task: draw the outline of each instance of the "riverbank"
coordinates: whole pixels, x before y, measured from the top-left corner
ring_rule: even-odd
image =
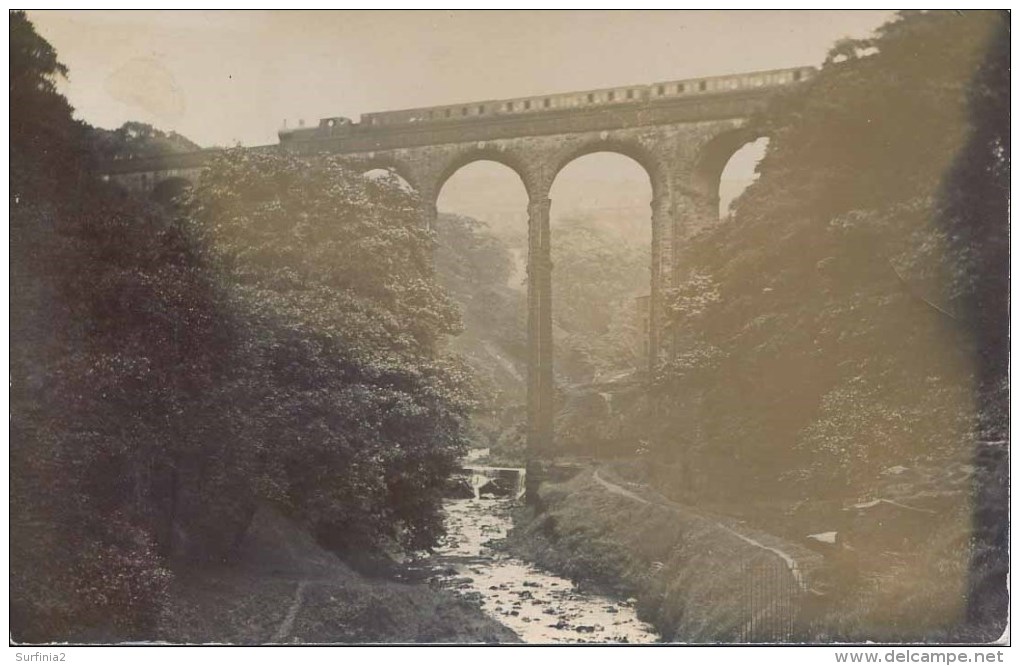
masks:
[[[702,643],[791,642],[982,642],[999,637],[966,616],[970,521],[963,482],[934,484],[926,481],[907,482],[924,470],[903,471],[898,486],[890,479],[879,496],[894,499],[860,502],[796,523],[788,512],[771,516],[773,529],[786,520],[786,533],[768,529],[769,522],[752,520],[751,516],[777,507],[745,507],[746,515],[671,501],[650,486],[617,473],[617,465],[578,467],[571,478],[540,485],[538,510],[522,507],[503,546],[509,553],[589,586],[635,597],[640,618],[654,626],[666,641]],[[896,488],[911,493],[908,504],[896,502]]]
[[[280,644],[351,643],[463,643],[472,644],[520,642],[514,632],[482,613],[477,603],[454,592],[420,584],[364,576],[318,545],[306,532],[272,509],[264,506],[257,514],[234,562],[199,567],[182,563],[175,567],[170,601],[159,623],[158,640],[175,643]]]
[[[803,601],[812,597],[812,575],[822,559],[815,553],[718,517],[710,517],[664,500],[646,497],[600,475],[593,469],[585,469],[563,482],[542,484],[539,493],[542,512],[523,509],[504,545],[508,552],[589,586],[636,598],[639,618],[653,625],[665,641],[700,643],[729,642],[785,642],[803,639],[810,631],[804,624]]]

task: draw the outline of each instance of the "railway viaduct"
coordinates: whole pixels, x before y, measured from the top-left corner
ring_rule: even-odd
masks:
[[[260,148],[306,154],[341,153],[364,170],[389,169],[404,179],[419,195],[426,225],[435,221],[437,199],[445,182],[459,169],[478,160],[491,160],[511,168],[520,178],[528,195],[528,459],[541,459],[551,446],[553,434],[553,364],[550,213],[549,191],[559,171],[575,159],[596,152],[615,152],[632,158],[646,170],[652,187],[650,218],[652,237],[648,346],[650,363],[671,352],[671,343],[659,324],[663,292],[676,282],[682,269],[674,259],[676,247],[684,238],[718,219],[719,183],[724,165],[739,148],[759,137],[748,121],[777,94],[813,76],[813,67],[797,68],[546,95],[363,114],[356,124],[345,118],[324,118],[315,126],[280,130],[278,144]],[[104,177],[130,189],[158,196],[199,178],[203,167],[217,151],[208,151],[110,162],[103,167]]]

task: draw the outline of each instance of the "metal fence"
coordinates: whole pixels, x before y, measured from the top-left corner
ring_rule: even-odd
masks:
[[[752,643],[783,643],[793,641],[802,594],[800,585],[785,563],[778,558],[757,558],[744,563],[740,571],[742,586],[742,606],[745,610],[745,621],[738,635],[739,642]]]

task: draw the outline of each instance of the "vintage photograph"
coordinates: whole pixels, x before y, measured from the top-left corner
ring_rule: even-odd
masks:
[[[1010,12],[1005,10],[431,10],[18,10],[9,12],[9,639],[11,646],[94,645],[786,645],[1003,646],[1009,639]]]

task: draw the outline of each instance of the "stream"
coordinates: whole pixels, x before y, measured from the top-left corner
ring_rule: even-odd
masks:
[[[471,499],[450,499],[445,501],[447,535],[431,560],[436,572],[433,580],[462,595],[478,599],[484,612],[513,631],[526,643],[654,643],[660,639],[652,628],[638,619],[632,600],[620,600],[593,593],[578,587],[571,581],[537,568],[521,560],[486,546],[488,540],[504,538],[512,525],[511,512],[513,502],[507,498],[490,498],[485,495]]]

